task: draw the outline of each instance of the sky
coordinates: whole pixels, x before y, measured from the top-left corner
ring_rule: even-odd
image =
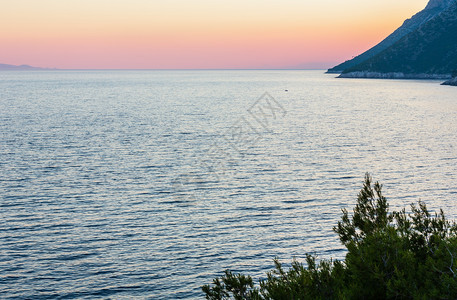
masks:
[[[274,0],[55,0],[0,0],[0,63],[67,69],[265,69],[300,68],[325,69],[358,55],[378,43],[414,14],[426,6],[428,0]]]

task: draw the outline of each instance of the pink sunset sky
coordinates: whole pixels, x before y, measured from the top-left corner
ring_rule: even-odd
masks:
[[[3,0],[0,11],[0,63],[69,69],[201,69],[328,68],[361,53],[377,43],[402,24],[404,20],[425,7],[428,0],[313,0],[210,0],[169,0],[165,1],[149,0],[80,0],[76,1],[48,0]]]

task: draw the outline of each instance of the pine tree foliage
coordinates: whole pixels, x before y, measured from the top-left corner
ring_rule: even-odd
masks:
[[[333,229],[338,235],[341,242],[347,249],[345,260],[321,260],[317,262],[316,257],[307,254],[305,264],[293,260],[290,268],[285,270],[279,261],[275,259],[275,269],[267,274],[266,278],[255,285],[251,275],[234,274],[229,271],[219,278],[214,279],[213,284],[201,287],[207,299],[217,300],[222,299],[334,299],[457,299],[457,223],[447,220],[442,210],[438,213],[432,214],[423,202],[411,205],[411,213],[405,210],[389,212],[389,205],[382,192],[382,185],[377,182],[373,184],[371,177],[367,174],[352,213],[344,209],[341,220]]]

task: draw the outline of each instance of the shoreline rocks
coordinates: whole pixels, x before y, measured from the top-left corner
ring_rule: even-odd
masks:
[[[397,72],[383,73],[379,72],[361,71],[357,71],[355,72],[343,73],[338,76],[338,78],[360,78],[383,79],[419,79],[440,80],[449,79],[452,77],[448,74],[424,74],[426,73],[418,74],[406,74],[402,72]]]
[[[457,86],[457,77],[455,77],[447,81],[442,83],[442,85]]]

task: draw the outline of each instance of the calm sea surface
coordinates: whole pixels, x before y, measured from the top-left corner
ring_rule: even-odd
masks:
[[[273,267],[273,257],[289,263],[293,256],[301,261],[308,252],[327,258],[343,258],[344,251],[331,229],[339,220],[342,208],[352,208],[366,171],[382,183],[392,208],[402,208],[422,198],[433,210],[442,207],[450,218],[457,218],[457,88],[440,86],[436,81],[356,80],[335,78],[320,71],[51,71],[47,72],[0,72],[0,299],[164,299],[201,298],[200,286],[208,283],[225,269],[247,271],[258,278]]]

